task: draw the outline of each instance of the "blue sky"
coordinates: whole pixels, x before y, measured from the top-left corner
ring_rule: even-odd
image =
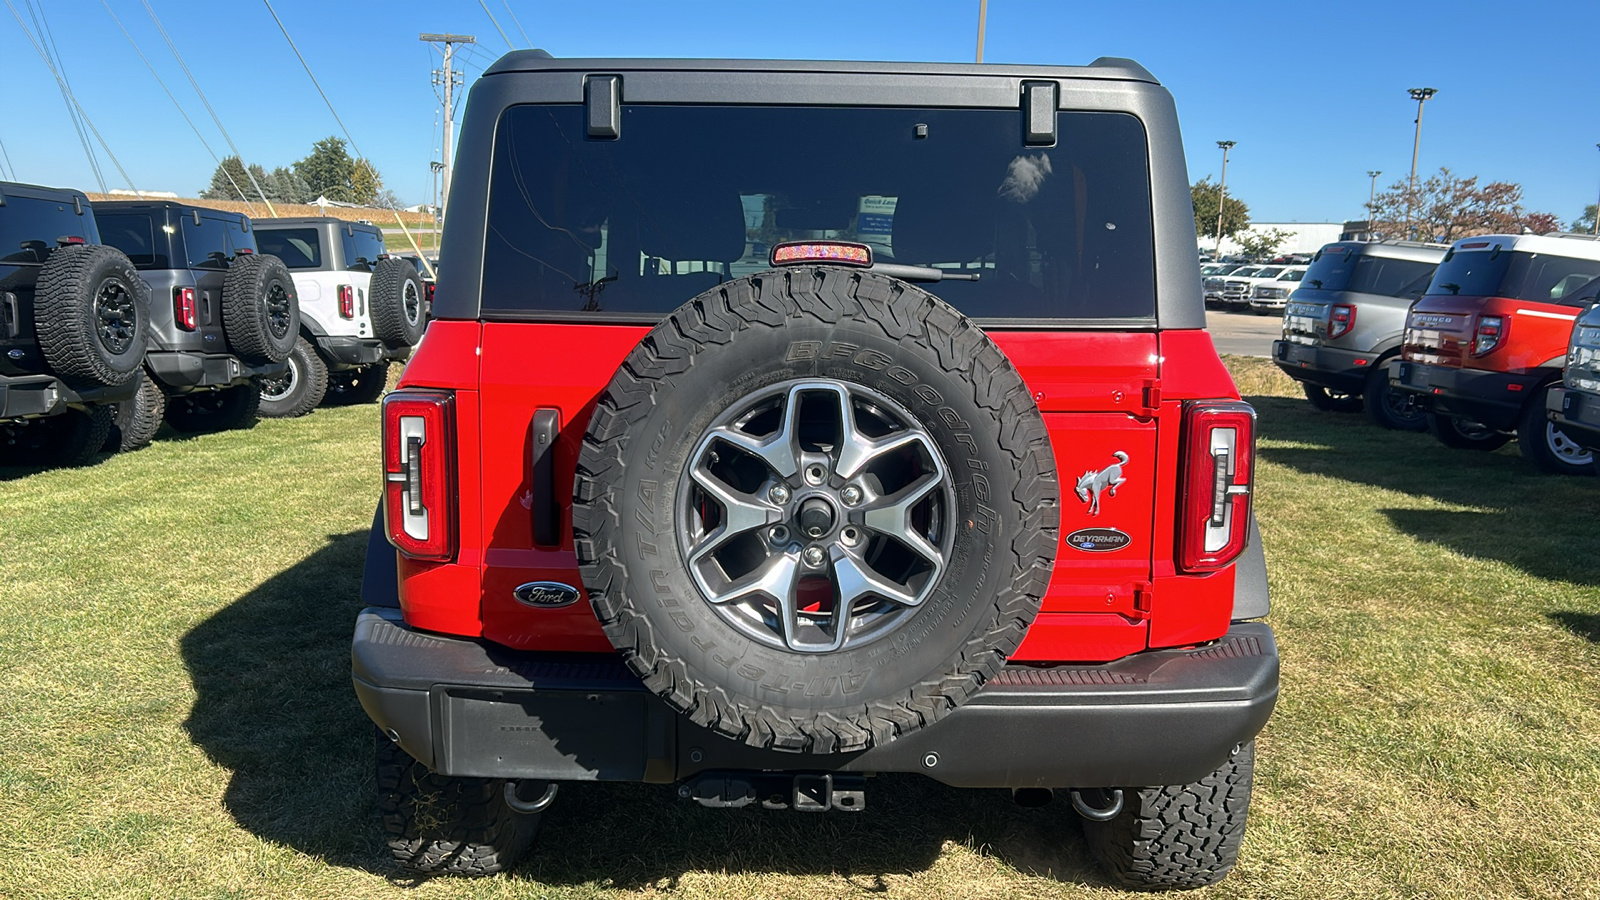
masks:
[[[1154,72],[1177,98],[1192,180],[1220,169],[1219,138],[1237,141],[1228,168],[1229,192],[1247,202],[1256,221],[1334,221],[1362,216],[1370,169],[1381,169],[1380,187],[1408,173],[1415,106],[1405,89],[1430,85],[1440,92],[1426,107],[1419,174],[1448,164],[1456,173],[1522,182],[1527,206],[1572,220],[1600,189],[1600,50],[1600,3],[1593,0],[1362,4],[1358,3],[990,0],[985,61],[1081,65],[1101,55],[1132,57]],[[879,0],[836,3],[484,0],[517,47],[525,44],[506,3],[533,43],[559,56],[751,57],[971,61],[975,48],[978,0]],[[438,144],[436,104],[427,76],[438,56],[416,38],[420,31],[475,34],[480,43],[465,56],[469,82],[508,47],[477,0],[273,0],[355,138],[405,203],[424,201]],[[271,166],[289,164],[337,127],[259,0],[150,0],[247,160]],[[214,164],[97,0],[32,0],[43,4],[78,99],[139,188],[194,194],[207,183]],[[92,189],[96,185],[53,80],[7,9],[0,8],[0,137],[19,180]],[[220,155],[225,147],[138,0],[108,0]],[[110,186],[125,186],[110,163],[101,159]],[[27,19],[23,0],[10,0]]]

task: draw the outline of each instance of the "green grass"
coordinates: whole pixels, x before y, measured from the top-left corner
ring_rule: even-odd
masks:
[[[431,228],[423,228],[411,227],[410,235],[423,250],[431,255],[435,254],[437,249],[434,233]],[[384,235],[386,249],[390,251],[403,251],[414,253],[411,242],[404,233],[397,230],[392,232],[386,231]]]
[[[377,492],[376,407],[322,410],[303,420],[263,422],[251,431],[183,439],[165,432],[152,448],[75,471],[0,470],[0,726],[0,897],[586,897],[656,894],[690,897],[1115,897],[1095,870],[1065,805],[1022,811],[998,791],[957,791],[911,775],[874,779],[866,813],[819,815],[697,809],[656,785],[568,785],[549,814],[537,854],[510,876],[481,881],[406,881],[384,860],[371,800],[369,728],[349,690],[348,645],[372,504]],[[1511,447],[1490,455],[1447,451],[1426,436],[1380,432],[1353,416],[1317,414],[1265,360],[1229,360],[1262,415],[1258,493],[1284,665],[1279,710],[1261,738],[1255,804],[1240,867],[1207,897],[1600,897],[1600,556],[1595,529],[1600,483],[1534,476]]]

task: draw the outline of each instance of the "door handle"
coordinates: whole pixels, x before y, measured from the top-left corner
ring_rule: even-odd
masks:
[[[560,414],[558,409],[541,408],[534,412],[530,432],[530,487],[533,542],[538,545],[554,547],[560,545],[560,515],[561,505],[556,495],[554,456],[554,447],[560,425]]]

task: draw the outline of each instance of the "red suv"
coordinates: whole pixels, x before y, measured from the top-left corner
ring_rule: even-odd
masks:
[[[564,780],[676,783],[678,796],[710,807],[860,811],[870,773],[919,773],[956,787],[1010,788],[1024,804],[1064,797],[1082,814],[1091,849],[1119,881],[1146,888],[1214,883],[1233,866],[1243,835],[1257,735],[1275,705],[1278,667],[1263,562],[1250,517],[1255,423],[1206,333],[1183,155],[1171,96],[1134,62],[1105,59],[1085,68],[743,61],[558,60],[532,50],[505,56],[474,86],[466,115],[432,325],[383,410],[386,543],[375,528],[352,654],[356,692],[378,728],[378,788],[390,845],[400,865],[415,872],[489,873],[515,861]]]
[[[1547,418],[1547,392],[1560,385],[1571,327],[1583,308],[1593,301],[1594,291],[1583,289],[1600,274],[1600,241],[1588,235],[1554,233],[1543,235],[1491,235],[1457,240],[1440,264],[1424,296],[1413,305],[1408,317],[1401,360],[1391,367],[1391,386],[1410,395],[1426,414],[1429,430],[1448,447],[1489,450],[1503,446],[1515,433],[1523,455],[1542,471],[1585,475],[1594,474],[1593,456]]]

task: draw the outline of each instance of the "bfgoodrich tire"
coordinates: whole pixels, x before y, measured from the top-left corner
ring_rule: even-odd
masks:
[[[374,269],[368,290],[368,298],[375,336],[392,348],[415,346],[421,338],[426,320],[423,283],[415,267],[407,260],[392,257],[379,261]]]
[[[261,378],[260,416],[270,418],[292,418],[307,415],[321,403],[328,387],[328,373],[326,365],[309,342],[303,337],[299,337],[293,350],[287,360],[288,367],[284,374],[275,378]]]
[[[1487,451],[1495,450],[1509,442],[1511,436],[1476,423],[1430,411],[1425,416],[1427,430],[1444,445],[1456,449]]]
[[[277,363],[285,360],[293,349],[300,332],[300,317],[296,292],[289,270],[278,257],[270,255],[246,254],[234,257],[225,276],[221,305],[226,340],[235,353],[251,364]]]
[[[1037,611],[1054,562],[1059,521],[1057,472],[1041,415],[1017,372],[988,336],[942,301],[917,287],[874,273],[819,267],[759,273],[709,290],[669,315],[631,352],[597,402],[578,461],[573,510],[576,550],[588,596],[610,640],[648,687],[697,724],[755,747],[834,754],[885,743],[933,722],[971,697],[1017,647]]]
[[[126,384],[141,368],[147,349],[150,318],[149,289],[122,251],[103,245],[70,245],[53,251],[40,271],[35,297],[34,324],[41,352],[53,371],[71,384],[82,386],[106,386]]]
[[[1552,385],[1547,385],[1529,399],[1518,428],[1518,446],[1523,456],[1538,470],[1543,473],[1588,476],[1596,475],[1595,456],[1591,451],[1575,442],[1550,421],[1546,412],[1546,395]]]

